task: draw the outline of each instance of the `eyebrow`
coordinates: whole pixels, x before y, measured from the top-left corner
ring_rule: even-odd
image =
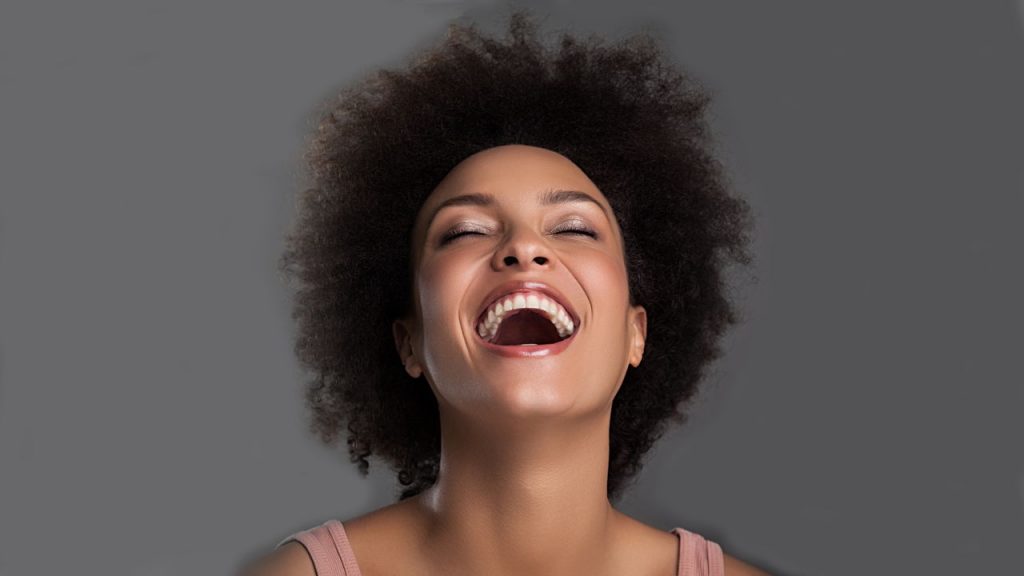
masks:
[[[607,218],[608,215],[603,205],[592,196],[584,192],[576,190],[549,189],[541,193],[540,204],[546,206],[574,202],[590,202],[598,206]],[[492,194],[484,193],[468,193],[449,198],[439,204],[433,211],[427,223],[428,230],[436,216],[441,210],[448,207],[469,205],[478,206],[492,206],[495,202],[495,198]]]

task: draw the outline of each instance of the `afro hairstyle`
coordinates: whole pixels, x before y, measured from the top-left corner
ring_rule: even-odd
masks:
[[[657,42],[644,32],[610,44],[595,34],[582,40],[563,30],[554,49],[539,42],[531,14],[520,8],[510,14],[505,41],[486,36],[473,24],[450,23],[443,40],[423,51],[400,70],[379,69],[346,86],[317,110],[318,125],[304,149],[309,181],[301,191],[279,266],[294,287],[292,317],[297,326],[295,352],[302,366],[312,372],[304,391],[312,432],[330,446],[346,431],[349,456],[365,477],[372,454],[386,461],[398,476],[398,499],[411,497],[433,485],[439,473],[441,434],[437,401],[427,381],[407,375],[394,345],[391,322],[412,312],[411,231],[427,196],[454,166],[477,151],[506,144],[525,144],[557,151],[580,167],[608,199],[622,232],[631,305],[644,305],[649,319],[643,363],[628,370],[614,400],[611,415],[607,496],[614,502],[642,467],[644,457],[670,422],[684,423],[707,368],[721,353],[719,340],[740,315],[728,295],[723,271],[729,263],[751,264],[748,246],[753,222],[747,202],[729,193],[723,166],[714,156],[706,114],[710,99],[705,89],[666,60]]]

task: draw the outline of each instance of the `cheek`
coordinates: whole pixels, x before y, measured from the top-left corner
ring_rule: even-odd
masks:
[[[451,323],[458,321],[460,309],[470,285],[473,265],[464,258],[460,259],[455,255],[426,261],[417,274],[417,289],[420,296],[420,303],[425,327],[435,326],[448,328]]]
[[[576,274],[585,288],[598,315],[606,316],[600,312],[607,310],[612,311],[622,309],[628,305],[628,280],[623,259],[610,254],[602,254],[601,256],[589,259],[584,266],[578,267]]]

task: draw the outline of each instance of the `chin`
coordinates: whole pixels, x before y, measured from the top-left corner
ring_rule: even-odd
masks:
[[[529,368],[514,370],[503,370],[501,377],[490,377],[478,385],[487,389],[487,394],[477,400],[490,404],[485,410],[490,416],[505,416],[515,419],[551,418],[576,413],[607,410],[608,403],[606,398],[591,397],[595,389],[581,386],[583,380],[569,376],[558,370],[545,370],[533,362]]]

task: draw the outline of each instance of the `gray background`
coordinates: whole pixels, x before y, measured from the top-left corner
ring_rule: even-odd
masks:
[[[465,16],[491,32],[502,27],[505,10],[498,2],[361,2],[223,3],[178,2],[4,3],[0,11],[0,512],[0,574],[226,574],[296,530],[389,504],[395,484],[385,469],[361,479],[343,450],[323,447],[307,432],[286,287],[274,269],[303,176],[298,154],[315,121],[312,108],[350,80],[379,67],[393,67],[440,38],[447,22]],[[1014,2],[532,2],[547,34],[566,28],[616,39],[646,27],[714,93],[713,125],[738,192],[752,201],[758,220],[756,282],[737,290],[747,321],[734,331],[690,425],[665,437],[621,509],[660,528],[687,527],[720,543],[727,552],[779,574],[1024,573],[1024,394],[1021,373],[1024,53],[1022,5]]]

